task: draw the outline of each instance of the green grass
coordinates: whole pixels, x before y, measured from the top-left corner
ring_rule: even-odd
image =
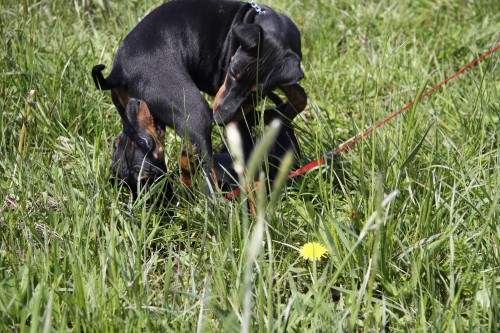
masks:
[[[499,54],[493,55],[376,132],[340,158],[335,168],[322,168],[298,179],[268,202],[261,193],[257,216],[248,215],[245,200],[231,203],[216,195],[211,201],[199,193],[194,201],[186,197],[181,206],[137,203],[108,182],[112,139],[120,133],[121,124],[108,95],[95,90],[89,72],[94,64],[110,64],[121,40],[158,1],[30,1],[0,1],[0,155],[0,331],[213,331],[237,332],[241,330],[291,332],[370,331],[489,332],[500,331],[500,83]],[[500,7],[497,1],[325,1],[262,1],[291,16],[302,30],[305,74],[304,86],[309,95],[309,106],[296,122],[305,162],[313,160],[392,113],[499,43]],[[319,241],[329,249],[329,257],[313,264],[299,257],[298,248],[308,241]],[[173,179],[178,179],[175,154],[181,149],[178,139],[168,139],[167,156]],[[26,127],[21,164],[17,152],[24,123]],[[36,104],[27,104],[29,90],[35,90]]]

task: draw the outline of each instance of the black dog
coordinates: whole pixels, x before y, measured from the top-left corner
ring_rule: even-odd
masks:
[[[92,73],[96,86],[104,90],[112,90],[112,99],[122,118],[124,131],[115,142],[114,167],[116,175],[134,188],[139,178],[153,178],[165,172],[165,165],[160,143],[166,126],[174,128],[180,136],[190,141],[199,151],[209,191],[213,191],[215,185],[212,169],[212,147],[211,136],[213,119],[218,124],[241,120],[246,113],[253,109],[252,93],[264,97],[277,88],[282,89],[289,102],[279,108],[279,112],[265,114],[264,121],[277,117],[290,121],[306,107],[307,95],[298,83],[304,76],[300,68],[301,50],[299,30],[289,18],[265,6],[258,11],[248,3],[226,0],[174,0],[159,7],[146,16],[124,40],[115,57],[112,70],[108,77],[104,78],[101,72],[106,66],[98,65],[93,68]],[[200,91],[216,96],[213,113]],[[147,105],[141,106],[140,100],[146,101]]]

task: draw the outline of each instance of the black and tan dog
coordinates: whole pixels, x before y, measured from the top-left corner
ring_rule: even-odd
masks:
[[[298,83],[304,76],[300,68],[301,56],[300,31],[289,18],[263,5],[258,11],[248,3],[226,0],[174,0],[159,7],[146,16],[130,33],[124,40],[115,57],[111,73],[105,79],[101,72],[106,66],[98,65],[93,68],[92,73],[96,86],[101,90],[112,90],[112,99],[122,118],[123,132],[115,141],[114,168],[117,176],[133,188],[139,179],[154,178],[165,172],[165,163],[160,142],[164,139],[165,125],[173,128],[199,150],[204,173],[207,178],[208,191],[212,191],[215,185],[212,169],[212,144],[211,137],[213,120],[219,125],[234,121],[240,121],[246,113],[253,109],[252,95],[266,96],[276,89],[282,90],[289,102],[279,108],[279,112],[270,112],[264,116],[266,123],[277,116],[290,121],[306,107],[307,94]],[[213,113],[200,91],[216,96]]]

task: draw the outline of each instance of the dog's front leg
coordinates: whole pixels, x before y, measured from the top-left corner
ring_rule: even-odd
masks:
[[[183,181],[186,185],[191,186],[192,184],[191,176],[196,168],[196,163],[201,163],[201,168],[205,182],[205,189],[207,194],[210,195],[214,192],[219,190],[215,173],[213,169],[213,153],[212,148],[210,118],[204,119],[199,114],[198,117],[194,117],[187,119],[187,123],[180,122],[176,127],[178,134],[183,137],[186,147],[181,158],[181,169]],[[182,125],[186,126],[185,130],[182,129]]]
[[[292,122],[296,116],[304,110],[307,105],[307,95],[304,89],[298,83],[286,86],[280,86],[279,88],[285,95],[287,99],[287,103],[279,106],[277,111],[268,110],[272,112],[268,112],[267,109],[264,116],[264,120],[265,124],[269,124],[272,120],[277,118],[281,119],[286,122]]]
[[[176,76],[167,71],[165,72],[158,70],[150,80],[153,82],[162,82],[165,84],[149,85],[142,89],[141,94],[151,107],[152,112],[159,121],[159,122],[175,129],[177,133],[184,141],[187,147],[190,145],[198,150],[199,158],[204,175],[206,192],[210,194],[217,190],[217,184],[215,176],[212,169],[212,143],[211,139],[212,127],[212,112],[207,102],[200,93],[198,87],[192,82],[191,78],[182,75]],[[165,78],[169,78],[170,82],[175,82],[175,84],[165,83]]]

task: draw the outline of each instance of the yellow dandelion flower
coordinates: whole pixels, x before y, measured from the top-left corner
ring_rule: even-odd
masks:
[[[321,244],[317,242],[310,242],[305,244],[299,249],[299,250],[301,257],[307,260],[320,260],[323,256],[327,256],[328,255],[328,251],[326,247]]]

